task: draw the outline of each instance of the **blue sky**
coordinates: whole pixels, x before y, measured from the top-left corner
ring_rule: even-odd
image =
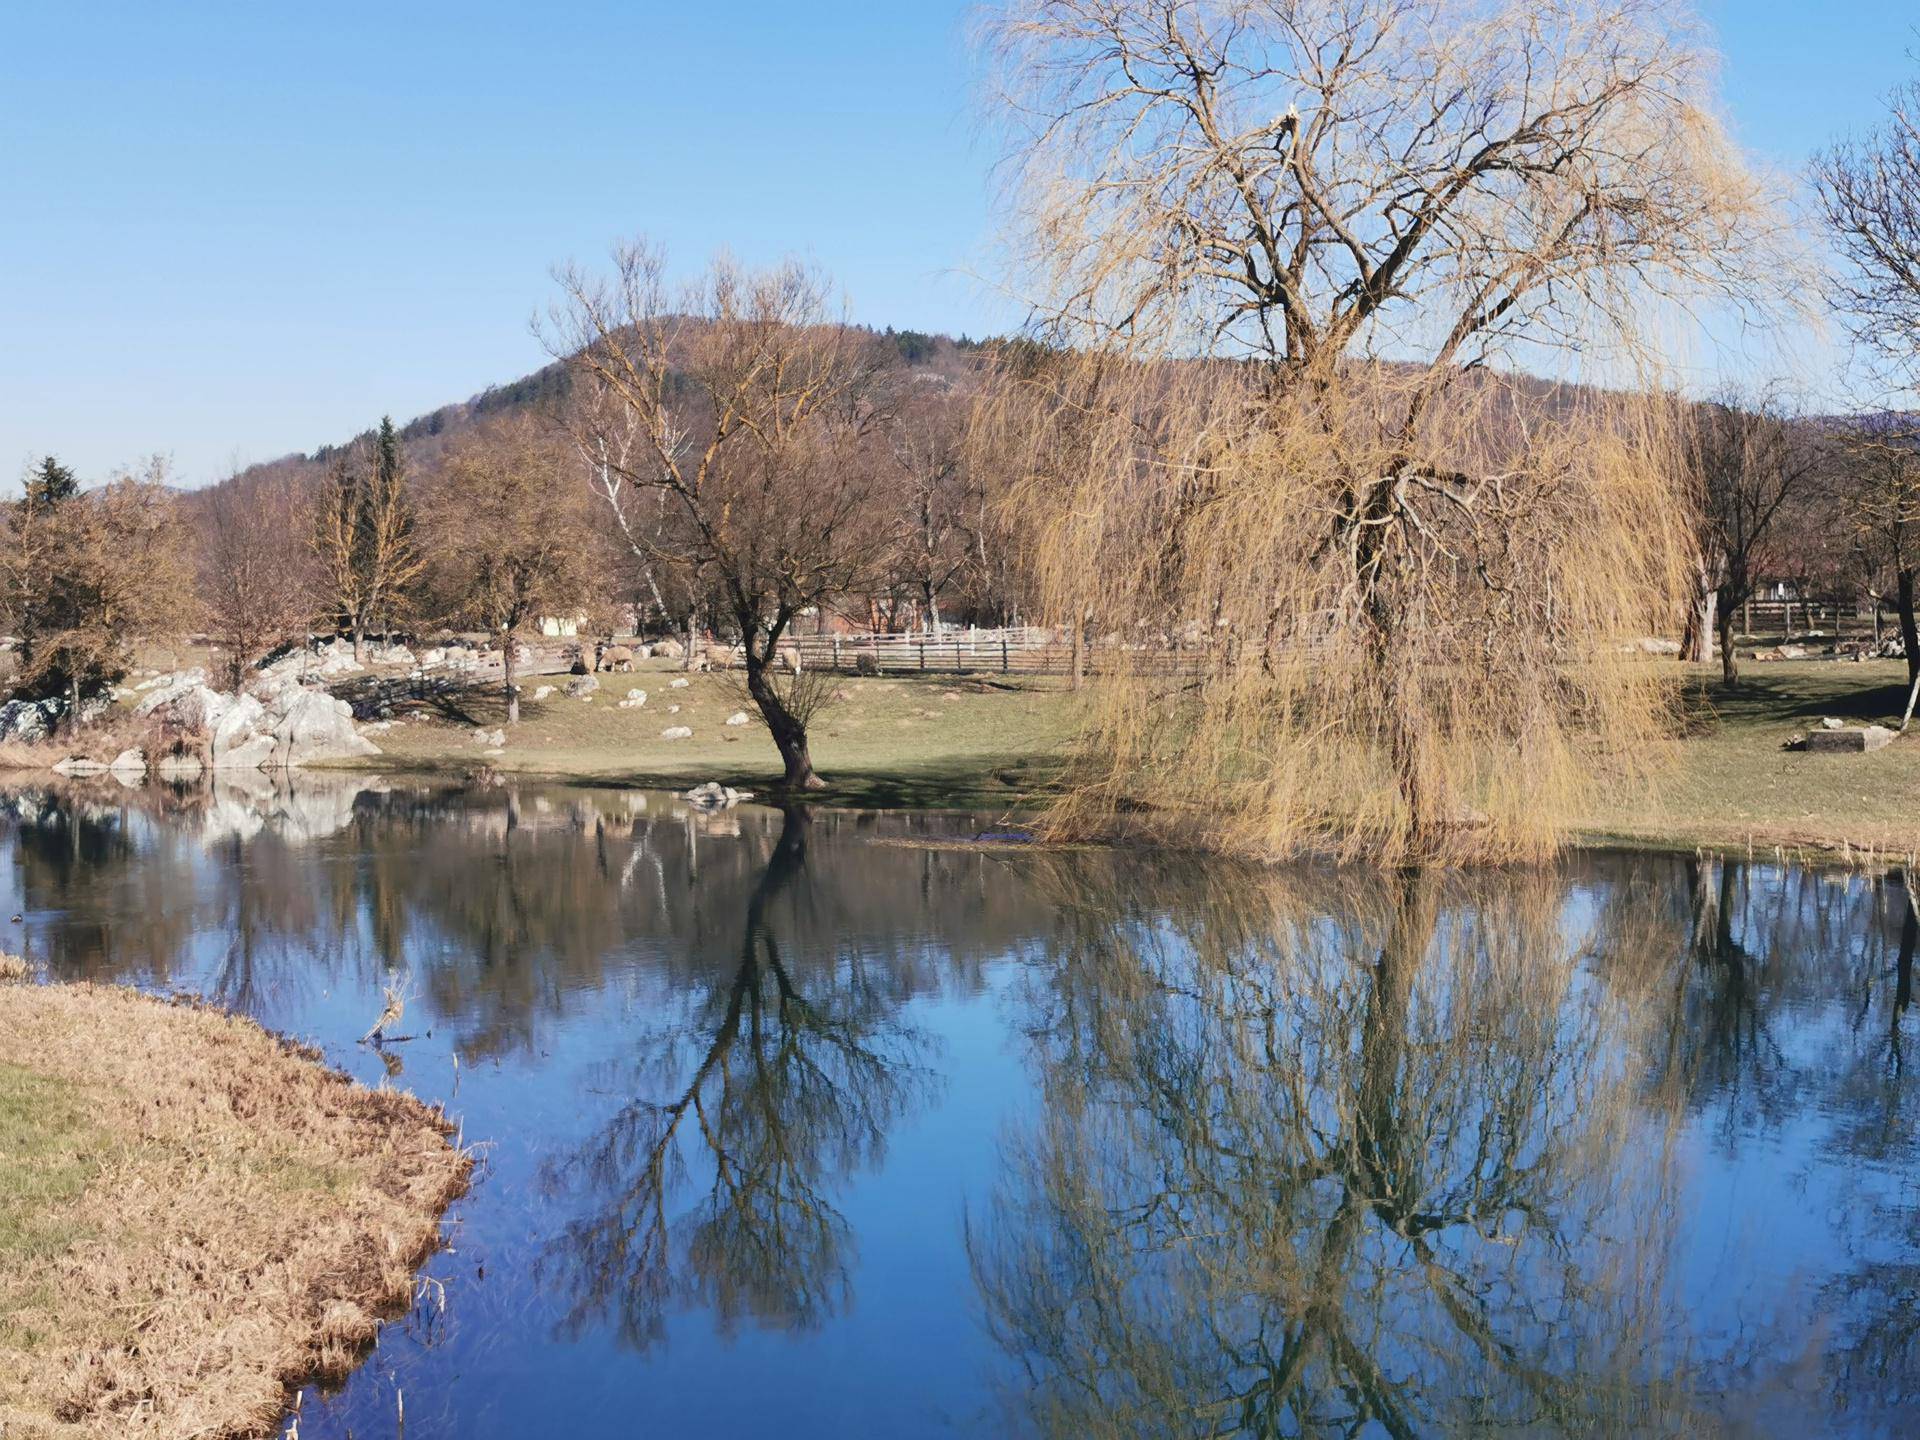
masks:
[[[970,120],[965,5],[951,0],[726,0],[702,6],[645,0],[285,5],[0,0],[0,474],[50,448],[93,477],[151,450],[171,451],[185,481],[345,436],[389,412],[402,419],[523,373],[545,359],[527,328],[556,260],[596,258],[613,237],[646,231],[690,269],[721,245],[752,261],[804,253],[837,276],[859,321],[980,333],[1010,318],[971,273],[986,264],[990,160]],[[1835,133],[1872,124],[1882,91],[1909,72],[1918,16],[1908,0],[1711,0],[1705,14],[1724,42],[1726,107],[1743,142],[1789,170]]]

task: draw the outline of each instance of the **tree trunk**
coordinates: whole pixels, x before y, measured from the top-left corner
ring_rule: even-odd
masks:
[[[70,676],[68,682],[68,704],[67,727],[70,734],[78,734],[81,727],[81,685],[80,678],[76,672]]]
[[[805,723],[787,708],[769,674],[774,655],[774,646],[770,641],[763,653],[752,629],[744,625],[745,639],[743,646],[747,689],[760,711],[783,762],[783,787],[790,789],[823,789],[825,784],[812,767]]]
[[[506,722],[510,725],[517,724],[520,720],[518,691],[514,678],[516,639],[510,630],[503,633],[502,642],[503,684],[506,709]]]
[[[1070,688],[1074,691],[1079,691],[1083,687],[1085,670],[1085,625],[1082,617],[1076,613],[1073,620],[1071,638],[1071,669]]]
[[[922,584],[927,618],[927,629],[936,640],[941,635],[941,622],[935,588],[931,580],[923,580]]]
[[[1898,591],[1897,600],[1900,629],[1905,655],[1909,686],[1920,676],[1920,625],[1916,624],[1915,605],[1916,575],[1913,570],[1902,568],[1898,574]]]
[[[1734,609],[1730,606],[1720,612],[1718,618],[1718,630],[1721,655],[1723,681],[1728,687],[1738,684],[1738,673],[1734,634]]]
[[[364,664],[366,659],[366,636],[364,622],[355,622],[352,627],[351,634],[353,659],[358,664]]]
[[[1731,633],[1731,616],[1718,615],[1718,591],[1703,582],[1696,590],[1683,641],[1683,655],[1686,660],[1703,665],[1711,663],[1716,627],[1724,635]]]
[[[686,622],[685,638],[685,654],[683,658],[683,670],[691,671],[696,668],[696,660],[695,656],[697,607],[689,609]]]

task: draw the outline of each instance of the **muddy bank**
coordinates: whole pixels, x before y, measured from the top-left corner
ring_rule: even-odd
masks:
[[[298,1386],[347,1374],[373,1340],[379,1323],[410,1305],[416,1268],[441,1244],[440,1216],[466,1186],[471,1162],[453,1146],[445,1116],[404,1093],[369,1090],[248,1021],[206,1009],[169,1005],[121,988],[0,983],[0,1429],[8,1438],[104,1436],[271,1436]]]

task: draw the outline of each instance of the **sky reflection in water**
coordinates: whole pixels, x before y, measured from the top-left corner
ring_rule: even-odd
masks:
[[[303,1437],[387,1434],[402,1389],[410,1435],[991,1435],[1904,1434],[1920,1367],[1920,1193],[1915,1193],[1910,992],[1916,926],[1903,881],[1674,856],[1592,855],[1540,874],[1258,873],[1184,859],[1001,852],[945,843],[975,830],[961,819],[749,810],[703,819],[663,795],[529,788],[468,793],[313,778],[194,796],[17,793],[5,802],[3,904],[54,974],[205,993],[316,1044],[358,1077],[445,1101],[485,1160],[420,1303],[340,1394],[304,1397]],[[393,983],[409,995],[404,1042],[382,1053],[355,1045]]]

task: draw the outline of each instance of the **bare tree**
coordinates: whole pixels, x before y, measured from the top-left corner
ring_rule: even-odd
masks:
[[[508,724],[519,721],[519,695],[514,676],[517,647],[526,627],[546,614],[563,614],[582,605],[589,582],[586,560],[591,538],[580,512],[579,494],[564,441],[529,416],[498,421],[475,432],[452,451],[430,489],[423,519],[434,540],[431,585],[440,610],[448,618],[476,623],[496,637],[502,649],[504,698]]]
[[[1768,556],[1778,556],[1775,544],[1787,506],[1819,478],[1825,456],[1820,439],[1812,427],[1786,413],[1776,398],[1733,395],[1688,408],[1682,450],[1698,516],[1695,563],[1696,590],[1689,613],[1686,650],[1693,660],[1709,662],[1717,635],[1725,684],[1737,684],[1738,670],[1733,641],[1736,612],[1750,599]]]
[[[225,653],[229,684],[238,689],[254,661],[278,645],[305,632],[316,609],[313,556],[303,540],[313,526],[303,497],[290,475],[270,473],[259,477],[231,477],[202,497],[197,590],[207,625]]]
[[[384,419],[371,444],[355,445],[337,455],[315,512],[311,545],[320,565],[327,606],[351,635],[355,659],[364,662],[366,633],[374,625],[390,618],[424,570],[424,558],[414,535],[414,514],[399,443],[390,419]]]
[[[68,726],[79,726],[85,700],[115,683],[130,667],[134,640],[170,630],[183,618],[183,601],[190,589],[166,460],[157,456],[138,469],[124,471],[97,490],[71,493],[49,504],[30,493],[9,508],[4,551],[10,555],[36,557],[8,595],[9,622],[30,611],[34,644],[23,655],[18,684],[23,693],[64,696]]]
[[[1685,593],[1673,477],[1628,408],[1573,391],[1537,393],[1477,376],[1490,365],[1604,355],[1617,372],[1644,352],[1646,306],[1667,296],[1747,296],[1778,271],[1767,196],[1712,120],[1708,59],[1673,0],[1297,0],[1006,0],[987,26],[1015,136],[1013,255],[1041,331],[1086,363],[1029,373],[1010,413],[1092,435],[1078,462],[1026,492],[1040,525],[1040,570],[1054,612],[1165,632],[1201,624],[1216,666],[1202,685],[1169,689],[1145,672],[1110,687],[1085,746],[1086,797],[1109,822],[1126,787],[1166,802],[1151,813],[1266,852],[1323,843],[1395,853],[1542,853],[1599,754],[1626,755],[1658,716],[1657,677],[1607,659],[1624,636],[1664,627]]]
[[[680,569],[690,593],[715,592],[740,636],[746,685],[782,758],[786,786],[820,787],[810,759],[805,709],[775,663],[781,640],[801,611],[862,590],[884,560],[886,531],[873,453],[875,360],[870,339],[833,319],[823,278],[794,262],[756,273],[720,259],[680,296],[669,295],[660,252],[638,241],[615,249],[610,283],[568,267],[556,274],[563,298],[552,310],[544,338],[615,402],[603,411],[581,411],[579,444],[628,487],[665,496],[668,519],[657,534],[636,526],[629,534],[660,566]],[[638,438],[625,461],[618,458],[628,427]]]
[[[1891,416],[1862,422],[1843,438],[1845,463],[1842,508],[1849,521],[1871,580],[1877,607],[1880,594],[1892,589],[1910,685],[1920,677],[1920,530],[1920,438],[1909,425]]]
[[[1920,79],[1898,86],[1887,98],[1887,120],[1865,137],[1837,144],[1815,160],[1813,173],[1818,196],[1835,243],[1849,269],[1840,278],[1839,300],[1858,337],[1886,364],[1895,383],[1907,387],[1920,383]]]
[[[980,523],[985,510],[980,486],[968,462],[966,450],[967,405],[951,386],[924,377],[907,380],[907,391],[889,410],[886,425],[887,448],[897,468],[899,528],[895,549],[901,578],[912,586],[928,630],[937,637],[941,630],[941,597],[963,577],[978,571],[984,538]]]

